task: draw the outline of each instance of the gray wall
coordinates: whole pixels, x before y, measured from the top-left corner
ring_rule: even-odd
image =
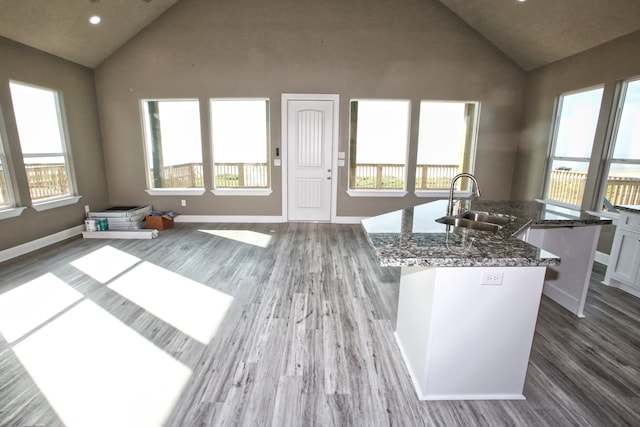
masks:
[[[604,84],[604,95],[594,143],[594,158],[600,159],[606,155],[606,147],[607,129],[611,122],[614,94],[618,81],[640,75],[640,32],[636,32],[574,56],[528,73],[522,124],[511,198],[515,200],[541,197],[544,183],[544,172],[556,97],[563,93],[596,85]],[[585,193],[583,207],[587,209],[597,208],[596,201],[598,190],[595,179],[589,181]],[[598,251],[609,253],[615,227],[605,226],[601,235]],[[590,177],[604,172],[602,162],[593,162],[589,172]]]
[[[183,214],[202,215],[281,215],[281,168],[272,167],[273,194],[268,197],[234,197],[214,196],[208,191],[200,197],[147,196],[139,100],[143,98],[200,98],[201,104],[204,160],[210,159],[207,100],[212,97],[267,97],[271,99],[271,134],[272,156],[281,144],[281,93],[327,93],[340,95],[340,151],[348,152],[348,103],[351,98],[402,98],[411,100],[413,109],[411,136],[410,163],[415,164],[419,99],[477,100],[482,102],[476,168],[485,198],[507,199],[510,195],[526,73],[439,2],[431,0],[333,0],[321,1],[297,0],[261,1],[257,0],[217,1],[182,0],[94,70],[111,203],[117,204],[151,203],[157,209],[173,209]],[[338,216],[367,216],[423,202],[410,194],[402,199],[352,198],[347,195],[348,169],[342,167],[339,173],[337,210]],[[179,207],[179,199],[187,199],[188,207]],[[205,173],[211,174],[211,164],[205,164]],[[211,178],[207,175],[206,188],[211,189]],[[409,183],[415,174],[410,170]]]
[[[68,131],[78,186],[78,193],[83,197],[78,204],[39,212],[30,207],[23,212],[21,216],[0,221],[0,250],[2,250],[82,224],[84,216],[84,205],[88,203],[91,207],[100,208],[108,205],[106,178],[100,135],[93,75],[92,70],[0,37],[0,105],[6,130],[9,160],[13,165],[16,196],[19,206],[30,206],[29,190],[24,170],[17,130],[13,113],[8,80],[14,80],[55,89],[61,91],[65,107]]]

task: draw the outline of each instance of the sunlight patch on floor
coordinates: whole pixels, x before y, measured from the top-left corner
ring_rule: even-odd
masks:
[[[191,370],[118,320],[93,302],[86,299],[13,347],[14,352],[65,425],[69,427],[160,426],[165,422],[191,375]]]
[[[260,233],[249,230],[199,230],[199,231],[220,237],[264,248],[267,248],[271,240],[271,235]]]
[[[233,297],[211,288],[173,272],[148,262],[143,262],[118,278],[108,285],[109,288],[138,305],[150,313],[200,342],[207,345],[216,333],[220,324],[233,300]]]
[[[117,276],[138,263],[140,259],[123,251],[117,249],[108,245],[94,251],[70,263],[72,265],[86,274],[103,284]]]
[[[13,342],[47,321],[74,303],[83,298],[82,294],[51,273],[47,273],[31,281],[17,287],[0,295],[0,332],[9,343]]]

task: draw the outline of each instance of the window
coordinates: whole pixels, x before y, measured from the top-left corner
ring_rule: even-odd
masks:
[[[613,205],[635,205],[640,204],[640,78],[626,81],[622,84],[620,100],[616,116],[613,137],[612,153],[608,161],[608,175],[606,185],[603,185],[604,189],[603,202],[604,210],[610,210]]]
[[[598,87],[560,96],[558,103],[552,142],[551,154],[548,167],[544,199],[574,206],[581,206],[583,197],[602,97],[604,87]]]
[[[213,163],[214,185],[215,189],[227,190],[236,189],[270,189],[269,149],[269,99],[210,99],[211,129],[213,152]]]
[[[409,138],[410,104],[409,100],[352,100],[350,107],[350,167],[349,190],[406,190],[406,173],[407,149]],[[403,191],[397,193],[403,196]]]
[[[465,172],[472,173],[475,149],[479,104],[475,102],[431,101],[421,101],[416,172],[416,190],[449,190],[451,180],[459,173]]]
[[[6,164],[6,157],[4,152],[3,141],[3,129],[0,129],[0,211],[14,206],[13,193],[12,195],[10,182],[9,175]]]
[[[60,97],[56,91],[15,82],[11,81],[10,88],[15,116],[28,182],[31,199],[34,204],[45,202],[51,199],[60,198],[74,194],[66,136]]]
[[[151,190],[158,189],[204,189],[199,100],[143,100],[142,104],[145,132],[148,186]],[[148,192],[153,195],[153,190]]]

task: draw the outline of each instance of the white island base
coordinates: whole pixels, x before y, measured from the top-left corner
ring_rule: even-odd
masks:
[[[541,296],[546,266],[529,267],[402,267],[397,320],[395,335],[420,400],[493,400],[524,399],[523,389]],[[483,285],[486,274],[502,276],[502,285]]]

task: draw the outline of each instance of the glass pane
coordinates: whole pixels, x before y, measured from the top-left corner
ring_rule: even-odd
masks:
[[[621,117],[616,135],[614,155],[613,159],[640,159],[640,80],[627,83]]]
[[[470,172],[471,165],[477,107],[476,103],[421,101],[416,176],[416,189],[431,190],[449,190],[451,179],[460,172]]]
[[[11,95],[22,152],[26,154],[51,153],[62,153],[61,125],[59,121],[57,95],[54,91],[34,87],[16,83],[10,82]]]
[[[549,180],[546,198],[552,200],[572,205],[580,206],[582,202],[589,163],[587,162],[575,162],[554,160],[552,163],[551,174]]]
[[[610,167],[605,194],[604,207],[608,210],[610,206],[621,205],[640,205],[640,164],[626,164],[612,163]]]
[[[2,154],[0,151],[0,208],[6,207],[11,205],[10,197],[8,193],[6,177],[6,171],[4,165],[2,161]]]
[[[171,100],[167,101],[144,101],[145,128],[147,137],[147,157],[149,165],[150,182],[153,188],[191,188],[204,186],[203,176],[199,105],[198,100]]]
[[[211,120],[214,166],[215,188],[270,188],[268,161],[269,137],[269,100],[211,100]]]
[[[561,100],[561,108],[557,134],[555,144],[555,148],[554,157],[571,157],[590,158],[592,149],[602,96],[603,88],[598,88],[582,92],[563,96]]]
[[[352,103],[351,140],[351,165],[350,188],[355,189],[405,189],[405,170],[409,129],[410,102],[403,100],[396,101],[376,100],[359,100]]]
[[[71,194],[70,193],[67,171],[63,155],[53,157],[31,157],[25,158],[25,167],[32,201]]]
[[[602,210],[613,210],[614,205],[640,205],[640,80],[634,80],[626,83],[623,87],[624,92],[622,98],[621,113],[615,135],[613,158],[610,162],[608,175],[603,200]]]

